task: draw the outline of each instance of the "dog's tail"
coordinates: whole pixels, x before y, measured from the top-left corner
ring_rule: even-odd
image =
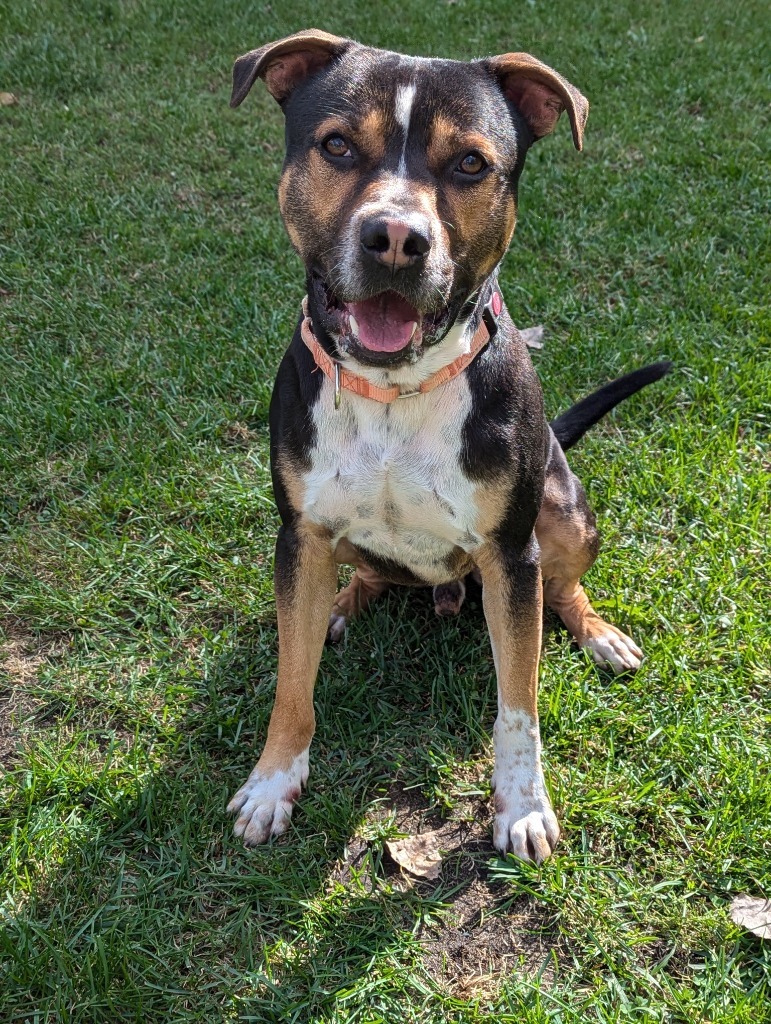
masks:
[[[571,447],[595,424],[618,404],[646,386],[660,379],[671,371],[672,363],[668,361],[661,361],[636,370],[609,383],[577,403],[550,423],[552,429],[562,449],[567,450]]]

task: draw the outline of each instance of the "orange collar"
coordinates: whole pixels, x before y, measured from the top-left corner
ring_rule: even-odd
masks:
[[[312,321],[308,312],[307,295],[302,304],[304,317],[301,324],[301,338],[311,353],[317,366],[335,385],[335,409],[339,408],[342,388],[362,397],[386,404],[401,398],[408,398],[427,393],[458,376],[474,359],[489,341],[492,335],[483,316],[472,340],[470,350],[422,381],[416,390],[403,392],[398,385],[383,388],[375,385],[365,378],[351,373],[325,351],[314,335]],[[495,289],[493,306],[496,321],[501,309],[500,293]]]

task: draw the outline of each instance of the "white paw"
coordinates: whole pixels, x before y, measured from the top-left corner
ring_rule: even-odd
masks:
[[[288,770],[264,774],[256,767],[228,805],[227,812],[238,815],[233,830],[236,836],[242,837],[248,847],[266,842],[270,836],[280,835],[288,828],[293,807],[308,777],[308,749],[296,757]]]
[[[630,671],[636,671],[640,666],[643,656],[642,652],[632,639],[613,626],[607,626],[606,631],[595,637],[587,639],[581,646],[589,650],[595,663],[603,667],[609,667],[617,674]]]
[[[345,616],[333,612],[330,616],[327,635],[327,638],[330,643],[336,643],[340,641],[344,635],[346,630],[347,620]]]
[[[537,721],[524,711],[504,707],[500,710],[494,729],[495,766],[492,781],[495,797],[494,845],[501,855],[512,853],[522,860],[542,863],[553,852],[559,837],[559,827],[546,792],[540,758],[540,739]]]
[[[496,814],[494,828],[494,845],[502,856],[512,853],[521,860],[540,864],[549,857],[556,847],[560,832],[558,822],[547,800],[538,801],[536,808],[524,801],[510,801],[496,793]]]

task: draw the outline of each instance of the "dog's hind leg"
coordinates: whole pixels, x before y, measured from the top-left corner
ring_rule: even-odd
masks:
[[[593,608],[580,582],[582,576],[595,561],[599,547],[599,535],[581,483],[569,469],[564,453],[553,437],[547,466],[544,498],[536,525],[536,535],[540,548],[545,601],[559,616],[580,646],[589,649],[596,664],[609,667],[616,673],[636,670],[641,663],[642,653],[633,640],[601,618]]]
[[[329,642],[337,643],[344,634],[348,621],[366,609],[370,602],[377,598],[389,588],[390,583],[365,565],[360,565],[356,570],[349,584],[337,594],[330,616],[327,635]]]

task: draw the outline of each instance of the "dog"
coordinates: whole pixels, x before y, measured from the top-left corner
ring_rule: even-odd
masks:
[[[313,689],[325,638],[340,638],[347,622],[393,584],[433,587],[437,612],[455,614],[462,604],[465,576],[479,577],[497,678],[498,712],[494,727],[494,845],[499,852],[540,864],[553,852],[560,832],[543,777],[537,703],[543,601],[598,663],[621,673],[638,669],[643,655],[632,639],[597,615],[579,581],[598,555],[598,533],[581,484],[570,470],[563,452],[615,404],[668,371],[669,363],[654,364],[608,385],[550,424],[545,420],[541,389],[526,349],[503,303],[496,272],[515,230],[518,183],[527,152],[567,112],[575,147],[581,150],[589,103],[564,77],[527,53],[510,53],[467,62],[405,56],[311,29],[252,50],[234,62],[231,106],[238,107],[259,77],[282,107],[286,124],[286,157],[277,193],[285,228],[307,271],[307,294],[293,339],[280,364],[270,408],[272,481],[281,523],[274,555],[279,654],[275,702],[262,756],[227,808],[237,817],[233,831],[251,846],[284,832],[307,777],[314,727]],[[350,583],[336,596],[340,563],[356,567]]]

